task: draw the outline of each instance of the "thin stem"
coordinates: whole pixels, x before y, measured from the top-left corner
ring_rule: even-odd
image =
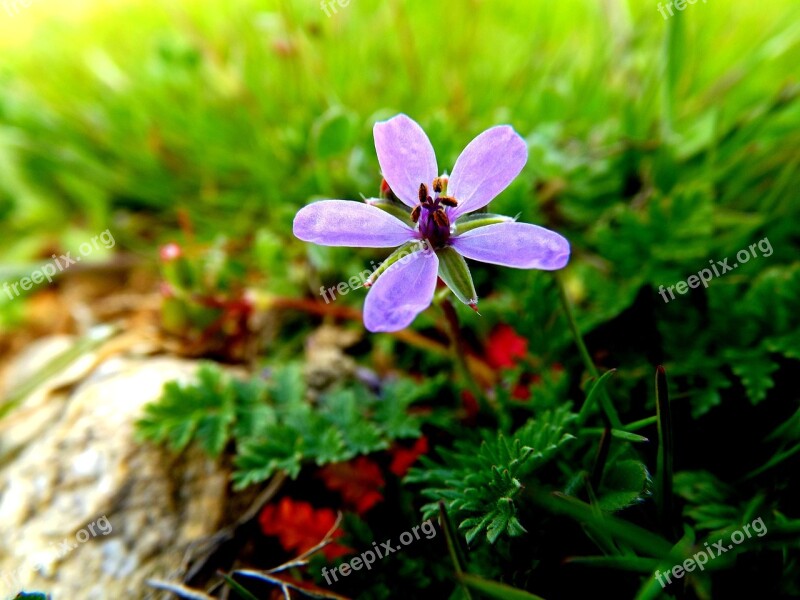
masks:
[[[438,301],[444,313],[448,331],[451,341],[451,352],[457,370],[476,399],[480,407],[485,410],[489,408],[489,404],[481,387],[478,383],[469,367],[467,360],[466,346],[461,335],[459,322],[457,313],[452,303],[448,297],[444,297]]]
[[[591,376],[595,379],[599,379],[600,375],[592,360],[587,348],[579,331],[572,307],[567,296],[565,287],[561,275],[557,272],[554,273],[559,292],[559,296],[572,334],[582,359]],[[605,390],[601,388],[599,399],[606,419],[611,428],[622,429],[622,425],[616,412]]]
[[[658,513],[661,520],[664,532],[673,539],[677,539],[673,530],[673,432],[666,375],[663,366],[659,365],[656,370],[655,385],[658,425],[657,425],[659,440],[657,455],[657,482],[655,498]]]

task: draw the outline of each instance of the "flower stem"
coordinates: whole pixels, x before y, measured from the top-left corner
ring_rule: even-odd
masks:
[[[555,278],[559,292],[559,296],[572,334],[582,359],[591,376],[595,379],[599,379],[600,375],[592,360],[587,348],[579,331],[572,307],[568,298],[563,280],[559,272],[554,272]],[[609,398],[605,389],[600,389],[599,399],[606,421],[612,428],[621,429],[622,425],[615,409]]]
[[[461,335],[457,312],[452,303],[448,297],[442,297],[437,299],[444,313],[447,325],[448,333],[451,339],[451,353],[457,370],[465,382],[470,391],[475,397],[481,409],[486,410],[490,408],[488,401],[481,387],[475,378],[467,362],[466,346]]]

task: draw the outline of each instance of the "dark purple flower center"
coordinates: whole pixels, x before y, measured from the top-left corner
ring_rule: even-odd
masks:
[[[451,226],[445,207],[453,207],[457,205],[456,199],[442,194],[445,190],[446,182],[445,178],[436,178],[433,183],[433,196],[429,195],[426,183],[420,183],[419,194],[420,203],[412,210],[411,217],[414,222],[419,224],[419,231],[422,237],[428,241],[435,248],[443,247],[448,241],[451,235]]]

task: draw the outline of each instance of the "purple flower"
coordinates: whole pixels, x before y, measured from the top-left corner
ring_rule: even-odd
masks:
[[[406,115],[402,114],[374,125],[375,145],[382,173],[390,189],[390,199],[369,199],[365,204],[342,200],[326,200],[313,203],[301,209],[294,219],[294,235],[302,240],[323,245],[379,248],[401,246],[373,274],[365,285],[371,288],[365,300],[364,321],[366,328],[373,332],[397,331],[406,327],[431,304],[439,276],[461,301],[475,308],[478,299],[464,258],[516,268],[553,270],[563,268],[569,260],[570,248],[568,241],[557,233],[535,225],[515,222],[513,218],[485,213],[473,213],[484,207],[513,181],[527,161],[527,148],[523,139],[509,126],[496,126],[481,133],[461,153],[449,177],[439,176],[436,158],[430,141],[420,126]]]

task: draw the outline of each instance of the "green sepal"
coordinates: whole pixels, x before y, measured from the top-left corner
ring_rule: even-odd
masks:
[[[367,203],[382,210],[383,210],[402,221],[406,224],[413,228],[417,225],[411,220],[410,211],[406,205],[401,203],[382,199],[369,199]]]
[[[477,295],[471,275],[470,271],[464,259],[456,250],[451,247],[444,247],[435,251],[439,260],[439,266],[438,275],[453,292],[460,301],[474,308],[477,304]]]
[[[423,251],[426,249],[426,242],[421,240],[412,240],[400,246],[375,269],[365,283],[365,287],[369,287],[375,283],[379,276],[391,266],[400,260],[416,252]]]
[[[455,223],[455,231],[454,235],[462,234],[476,228],[494,224],[516,221],[516,218],[502,215],[487,213],[472,213],[458,218]]]

